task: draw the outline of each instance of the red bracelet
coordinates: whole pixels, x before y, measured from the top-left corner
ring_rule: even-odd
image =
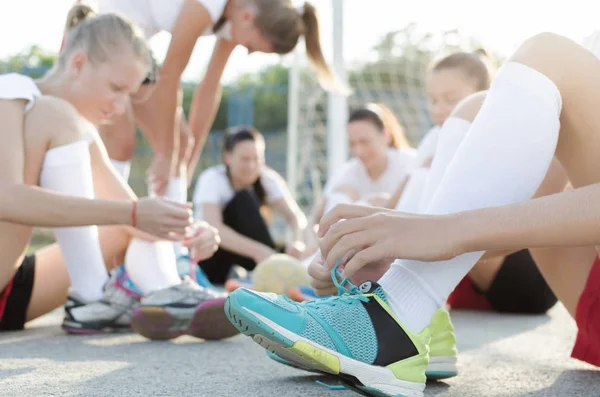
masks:
[[[136,226],[137,210],[137,201],[135,200],[133,201],[132,216],[132,225],[135,229]]]

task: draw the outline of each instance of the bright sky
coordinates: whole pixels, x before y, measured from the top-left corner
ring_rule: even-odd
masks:
[[[345,27],[344,32],[344,57],[355,58],[366,52],[384,34],[414,21],[423,30],[430,31],[457,28],[463,33],[476,37],[488,48],[507,56],[527,37],[542,31],[550,31],[562,34],[579,41],[600,26],[600,21],[596,12],[595,1],[585,0],[412,0],[344,0]],[[64,19],[74,0],[15,0],[0,2],[0,57],[11,55],[33,44],[52,50],[58,50],[61,41]],[[237,49],[225,73],[227,81],[240,70],[251,71],[265,64],[278,62],[279,58],[273,55],[257,54],[247,56],[244,50]],[[199,40],[184,77],[189,80],[200,79],[215,40],[208,37]],[[312,0],[321,12],[323,42],[326,54],[331,54],[332,48],[331,30],[332,22],[331,0]],[[152,46],[159,59],[163,57],[169,41],[169,34],[161,34],[153,39]]]

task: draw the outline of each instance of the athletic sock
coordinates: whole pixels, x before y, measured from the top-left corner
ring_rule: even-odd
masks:
[[[519,63],[509,62],[503,66],[494,80],[482,107],[445,172],[425,212],[429,214],[445,214],[487,207],[506,205],[526,200],[532,197],[541,183],[553,158],[558,139],[560,124],[559,120],[562,104],[559,90],[549,78],[533,69]],[[451,260],[436,262],[426,262],[397,259],[380,281],[389,298],[392,308],[403,323],[412,331],[419,332],[428,324],[435,311],[442,306],[453,289],[481,257],[483,252],[465,253]]]

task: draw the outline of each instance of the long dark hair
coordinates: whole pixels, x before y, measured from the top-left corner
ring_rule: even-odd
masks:
[[[245,126],[229,127],[225,132],[222,142],[222,152],[224,157],[225,153],[231,153],[237,144],[244,141],[260,142],[264,145],[264,138],[260,132],[253,127]],[[267,196],[266,191],[259,176],[252,186],[252,188],[259,202],[260,206],[267,205]],[[231,176],[229,167],[226,165],[227,177],[231,183]]]

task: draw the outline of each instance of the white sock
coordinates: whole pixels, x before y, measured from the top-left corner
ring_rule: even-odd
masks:
[[[176,201],[180,203],[185,203],[187,200],[187,178],[183,176],[173,177],[170,181],[168,185],[165,193],[165,197],[171,200]],[[182,255],[188,255],[188,250],[179,242],[173,242],[173,249],[175,253],[176,258],[178,258]]]
[[[418,207],[418,211],[422,213],[426,210],[447,168],[471,126],[471,122],[457,117],[449,117],[443,125],[439,132],[437,145],[432,165],[429,171],[425,185],[423,189]]]
[[[561,97],[557,87],[550,79],[533,69],[518,63],[510,62],[501,68],[493,82],[483,106],[449,165],[425,213],[434,214],[454,213],[479,208],[505,205],[526,200],[532,197],[541,183],[553,158],[557,143],[560,126]],[[475,252],[462,255],[447,261],[431,262],[397,259],[380,281],[387,293],[393,310],[409,329],[418,333],[428,324],[435,311],[443,305],[448,296],[459,282],[482,256],[484,252]]]
[[[126,181],[128,180],[130,172],[131,165],[131,161],[123,161],[112,159],[110,159],[110,161],[113,166],[117,171],[124,179]]]
[[[418,212],[419,204],[429,175],[431,170],[427,168],[420,167],[415,169],[411,172],[407,183],[401,197],[396,206],[395,209],[399,211],[413,213]]]
[[[183,203],[187,202],[187,178],[184,174],[183,176],[177,176],[172,178],[167,186],[165,193],[163,197],[176,202]],[[188,250],[179,242],[173,242],[172,245],[176,258],[178,258],[183,255],[188,255]],[[154,191],[152,186],[148,184],[148,191],[150,197],[156,197],[156,193]]]
[[[80,227],[54,228],[54,234],[64,256],[71,282],[71,286],[82,298],[92,301],[100,299],[103,295],[103,286],[108,279],[108,275],[104,261],[100,245],[97,226],[84,226]],[[40,186],[47,189],[74,196],[94,199],[94,192],[89,151],[89,143],[84,140],[74,143],[50,149],[45,156],[40,177]]]
[[[171,243],[167,241],[150,242],[135,238],[130,243],[127,250],[125,258],[125,263],[126,269],[131,279],[134,283],[142,292],[145,295],[151,292],[178,285],[181,281],[177,271],[176,262]]]

